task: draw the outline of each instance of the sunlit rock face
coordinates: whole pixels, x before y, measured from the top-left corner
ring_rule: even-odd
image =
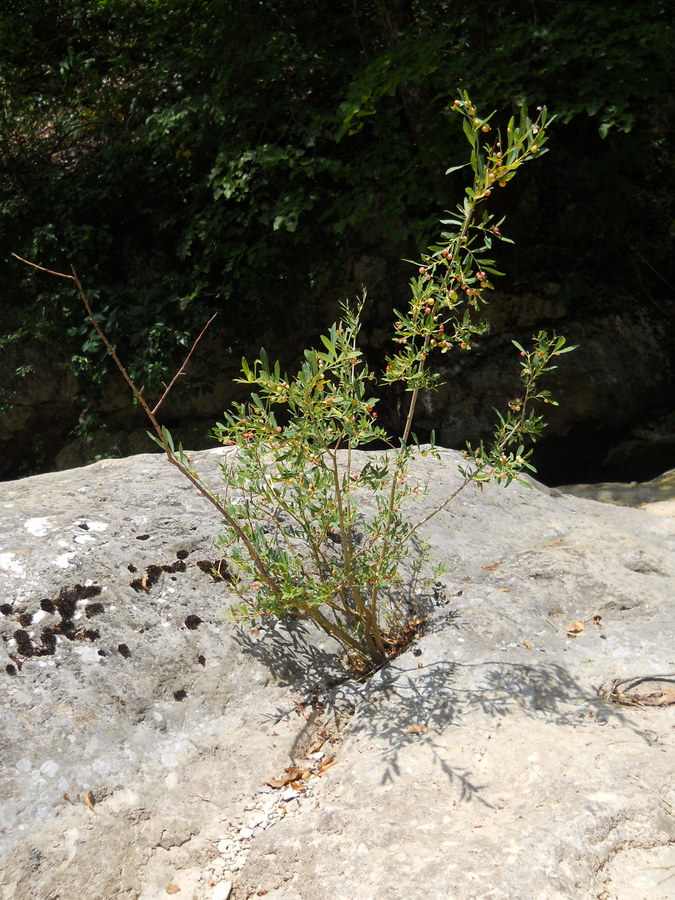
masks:
[[[674,680],[675,514],[660,484],[634,508],[597,502],[539,486],[467,488],[425,528],[434,557],[448,568],[440,584],[412,589],[420,631],[408,649],[365,682],[344,678],[332,642],[305,626],[271,622],[240,630],[225,614],[234,598],[216,541],[220,525],[206,502],[159,456],[141,455],[0,485],[1,782],[0,897],[4,900],[38,897],[247,898],[259,895],[294,900],[382,898],[595,898],[603,891],[626,900],[667,897],[673,860],[672,711]],[[430,489],[406,513],[421,517],[458,485],[458,454],[445,450],[439,459],[418,459],[411,475]],[[194,463],[216,485],[219,452],[199,452]]]

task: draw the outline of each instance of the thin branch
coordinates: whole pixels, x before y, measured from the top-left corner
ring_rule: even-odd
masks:
[[[156,414],[164,400],[168,395],[172,389],[178,378],[186,374],[185,369],[193,353],[202,337],[217,316],[215,312],[204,326],[202,330],[195,340],[187,356],[160,398],[152,410],[153,414]]]
[[[72,275],[48,269],[13,254],[18,259],[31,267],[57,277],[72,281],[76,285],[78,293],[83,302],[89,318],[122,375],[146,414],[168,459],[181,473],[213,506],[243,542],[255,564],[260,577],[273,591],[278,592],[279,588],[267,569],[256,549],[239,524],[231,515],[219,499],[182,461],[182,451],[177,454],[169,443],[166,432],[160,425],[153,410],[149,406],[132,380],[107,337],[94,317],[93,311],[76,272],[72,267]],[[206,328],[204,328],[197,340],[202,336]]]
[[[10,254],[20,261],[31,267],[43,272],[59,277],[75,281],[76,279],[74,276],[48,269],[35,263],[21,257],[15,253]]]

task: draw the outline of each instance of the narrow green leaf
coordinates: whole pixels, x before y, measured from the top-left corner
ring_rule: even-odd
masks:
[[[445,175],[448,175],[456,171],[458,171],[470,165],[469,163],[459,165],[450,167],[445,171]]]
[[[174,447],[173,439],[171,434],[166,427],[167,426],[162,426],[162,432],[166,441],[166,442],[170,449],[173,454],[175,452]]]
[[[476,144],[476,136],[470,125],[469,121],[467,119],[463,119],[463,127],[464,133],[471,146],[475,148]]]

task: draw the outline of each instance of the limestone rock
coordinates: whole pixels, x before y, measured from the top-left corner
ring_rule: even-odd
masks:
[[[671,895],[675,862],[675,797],[672,778],[674,705],[649,705],[605,685],[642,678],[658,682],[665,696],[675,685],[675,515],[603,504],[541,487],[467,488],[426,529],[434,554],[449,566],[442,585],[416,598],[426,624],[408,650],[365,683],[341,680],[335,671],[335,646],[303,625],[239,630],[224,616],[231,597],[227,581],[216,577],[218,523],[210,508],[163,458],[145,455],[0,485],[0,633],[2,637],[0,883],[1,900],[120,897],[149,900],[170,895],[209,900],[230,887],[233,900],[265,895],[285,900],[442,898],[662,900]],[[408,513],[418,515],[457,485],[457,453],[416,461],[413,474],[432,488]],[[218,453],[196,453],[196,466],[218,478]],[[566,631],[571,621],[585,624],[574,639]]]

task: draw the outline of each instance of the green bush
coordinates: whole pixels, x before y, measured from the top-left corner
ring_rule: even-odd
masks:
[[[406,502],[421,492],[409,475],[410,462],[417,453],[435,453],[434,447],[419,448],[411,432],[418,395],[439,385],[439,375],[428,368],[431,354],[469,351],[473,335],[485,331],[480,312],[497,271],[489,254],[494,241],[503,240],[500,221],[481,208],[490,195],[513,178],[522,164],[545,153],[547,114],[544,108],[533,123],[523,111],[508,123],[503,141],[465,96],[452,107],[462,117],[474,179],[457,211],[441,221],[445,231],[417,265],[407,311],[397,314],[394,339],[399,351],[389,358],[383,384],[402,382],[409,394],[409,411],[403,435],[396,441],[377,423],[375,379],[358,345],[362,305],[345,309],[343,317],[321,339],[322,349],[305,351],[304,363],[293,378],[282,373],[279,363],[271,365],[264,350],[252,365],[243,359],[241,381],[253,389],[248,403],[236,404],[216,429],[217,438],[234,449],[222,467],[226,494],[218,501],[226,516],[222,543],[241,602],[233,611],[239,620],[265,616],[309,618],[343,645],[352,668],[379,665],[399,649],[408,631],[401,596],[401,563],[414,554],[418,562],[425,557],[414,537],[430,516],[412,522],[405,512]],[[463,486],[495,480],[507,485],[525,468],[532,469],[524,443],[539,436],[544,420],[531,409],[534,401],[554,402],[538,385],[539,376],[552,368],[552,360],[568,350],[564,338],[540,333],[529,351],[520,346],[522,391],[499,418],[492,444],[467,449]],[[351,451],[378,443],[390,447],[357,467]],[[452,501],[448,496],[432,515]]]
[[[344,310],[344,316],[322,338],[322,348],[305,351],[303,364],[293,378],[288,376],[262,352],[252,365],[243,359],[241,381],[252,389],[248,402],[235,404],[214,431],[219,440],[232,449],[223,465],[224,492],[218,494],[205,485],[182,449],[159,423],[156,414],[188,359],[152,410],[122,364],[93,312],[76,274],[62,276],[77,284],[91,321],[154,427],[156,440],[172,462],[215,507],[223,519],[222,541],[230,578],[242,601],[232,610],[239,621],[264,616],[308,618],[345,647],[347,665],[361,673],[384,662],[402,647],[409,632],[406,608],[401,602],[401,564],[413,554],[421,561],[419,530],[468,484],[492,481],[506,485],[531,466],[526,444],[537,439],[545,423],[532,404],[554,402],[538,381],[560,355],[570,350],[563,337],[538,333],[530,350],[514,342],[521,358],[521,392],[499,416],[492,443],[466,448],[462,486],[417,522],[406,515],[406,502],[424,490],[409,477],[410,461],[418,454],[436,453],[434,446],[419,447],[411,432],[419,393],[437,388],[440,376],[429,367],[431,355],[468,352],[474,336],[487,330],[481,316],[494,277],[500,275],[490,254],[494,243],[506,240],[501,231],[502,222],[485,209],[490,197],[513,178],[523,164],[546,153],[548,116],[544,107],[533,122],[524,108],[509,121],[503,135],[491,125],[492,116],[481,117],[466,94],[451,107],[461,120],[470,151],[468,166],[474,174],[461,203],[443,219],[440,237],[417,262],[407,309],[396,314],[394,337],[396,352],[389,357],[382,385],[402,383],[410,397],[404,433],[395,440],[378,424],[374,388],[377,381],[358,346],[362,304]],[[356,469],[352,451],[377,443],[388,446]]]

